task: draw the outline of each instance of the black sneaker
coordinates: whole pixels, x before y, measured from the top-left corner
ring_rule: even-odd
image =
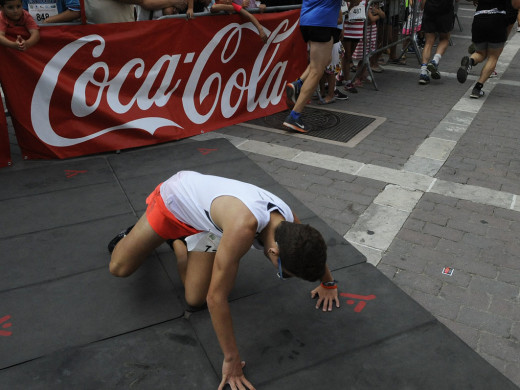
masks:
[[[435,61],[431,60],[427,65],[427,70],[430,72],[431,78],[437,80],[441,78],[441,76],[438,70],[438,65]]]
[[[457,73],[457,79],[460,83],[464,83],[467,79],[468,74],[471,69],[470,59],[468,56],[464,56],[461,61],[461,65],[458,70]]]
[[[339,100],[348,100],[348,96],[337,89],[335,89],[334,94],[335,98]]]
[[[286,91],[287,101],[288,106],[292,108],[295,105],[300,93],[301,88],[298,82],[294,81],[295,82],[287,83],[286,87]]]
[[[108,249],[109,253],[112,253],[114,249],[118,242],[130,232],[135,225],[132,225],[120,233],[112,239],[108,245]]]
[[[284,126],[294,131],[302,133],[306,133],[307,131],[301,119],[296,120],[289,114],[283,123]]]
[[[482,97],[486,94],[482,90],[475,87],[474,87],[470,95],[470,98],[474,98],[477,99]]]

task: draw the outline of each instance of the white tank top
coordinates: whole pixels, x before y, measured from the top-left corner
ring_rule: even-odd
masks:
[[[180,171],[162,184],[160,190],[161,195],[168,210],[180,220],[198,230],[211,232],[218,236],[222,236],[222,229],[213,222],[210,215],[210,208],[213,200],[220,196],[233,196],[242,201],[258,221],[256,232],[260,233],[267,225],[270,219],[270,212],[277,211],[289,222],[294,222],[294,216],[288,205],[277,196],[265,190],[254,185],[231,179],[197,173],[192,171]],[[254,247],[261,248],[260,244],[255,240]]]

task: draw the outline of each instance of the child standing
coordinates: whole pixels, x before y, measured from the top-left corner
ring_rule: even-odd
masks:
[[[377,48],[377,38],[378,32],[377,21],[385,18],[385,12],[379,7],[378,3],[372,4],[367,12],[366,36],[367,44],[367,48],[366,53],[374,52]],[[363,69],[359,70],[352,83],[354,87],[361,87],[368,76],[368,70],[365,65]],[[363,39],[361,39],[357,45],[355,51],[352,56],[353,60],[359,60],[358,67],[362,66],[364,53]],[[370,66],[373,71],[379,72],[383,71],[379,67],[376,56],[372,55],[369,60]]]
[[[35,45],[40,39],[39,28],[35,21],[29,13],[22,8],[22,0],[0,0],[0,44],[17,50],[24,51]]]
[[[357,90],[350,79],[350,68],[353,54],[359,41],[363,36],[364,24],[365,24],[364,20],[359,20],[355,21],[346,19],[344,25],[343,45],[345,50],[345,53],[342,62],[342,80],[346,81],[345,90],[351,93],[357,93]],[[366,0],[353,0],[348,3],[349,9],[358,5],[364,8],[366,7]]]

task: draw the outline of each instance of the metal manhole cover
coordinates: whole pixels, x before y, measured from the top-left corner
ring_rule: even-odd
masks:
[[[347,143],[360,132],[375,121],[377,118],[339,112],[312,108],[307,106],[302,117],[306,126],[310,130],[304,136],[315,137],[340,142]],[[286,110],[266,117],[258,118],[247,123],[249,123],[260,126],[265,126],[287,130],[282,124],[289,112],[290,111]]]

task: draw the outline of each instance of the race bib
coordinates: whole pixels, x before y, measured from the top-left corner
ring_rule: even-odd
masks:
[[[188,251],[203,252],[216,252],[220,241],[220,237],[212,233],[208,232],[202,232],[185,238]]]
[[[30,14],[38,24],[43,23],[48,17],[54,16],[58,14],[57,5],[54,1],[54,3],[33,3],[28,4],[28,10]]]

